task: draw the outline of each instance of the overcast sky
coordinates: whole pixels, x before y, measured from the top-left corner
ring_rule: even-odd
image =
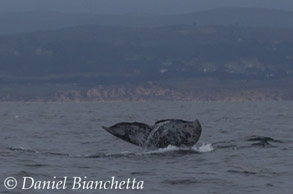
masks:
[[[0,12],[22,11],[29,10],[49,10],[65,12],[82,12],[105,13],[150,13],[173,14],[190,12],[222,7],[260,7],[293,10],[293,0],[0,0]]]

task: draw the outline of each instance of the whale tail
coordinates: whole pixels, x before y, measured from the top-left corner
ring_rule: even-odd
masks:
[[[122,122],[124,123],[118,123],[110,127],[103,127],[105,130],[115,136],[135,145],[144,147],[149,148],[163,148],[169,145],[178,146],[192,146],[197,143],[200,137],[202,129],[199,121],[197,120],[193,121],[193,122],[176,119],[168,119],[164,120],[157,121],[153,127],[143,123],[134,122],[130,123]]]

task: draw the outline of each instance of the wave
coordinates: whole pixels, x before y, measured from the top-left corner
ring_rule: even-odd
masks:
[[[104,154],[106,153],[101,153],[93,155],[84,156],[80,156],[78,157],[95,158],[107,157],[111,158],[128,157],[140,157],[154,155],[161,155],[159,156],[168,155],[172,155],[181,154],[179,155],[194,154],[201,153],[210,152],[214,150],[214,147],[209,143],[204,143],[200,146],[186,147],[178,147],[170,145],[168,147],[155,150],[144,150],[141,152],[132,152],[126,151],[119,153],[110,153]]]
[[[228,140],[220,141],[212,143],[202,143],[201,145],[197,144],[191,147],[178,147],[170,145],[165,148],[161,148],[154,150],[142,149],[138,151],[126,151],[118,153],[111,153],[103,152],[87,155],[81,154],[77,155],[73,155],[66,153],[59,152],[42,151],[29,148],[19,147],[8,147],[7,149],[11,151],[40,154],[47,155],[51,155],[52,157],[57,156],[78,158],[82,157],[83,158],[112,158],[127,157],[132,158],[146,156],[154,155],[167,156],[180,156],[188,154],[197,154],[211,152],[215,150],[230,149],[234,150],[254,148],[256,147],[261,148],[271,148],[281,146],[281,144],[286,144],[286,147],[281,147],[284,149],[289,149],[288,144],[292,144],[291,140],[285,141],[287,140],[283,140],[275,139],[267,136],[263,136],[251,135],[253,136],[244,137],[237,139]]]
[[[64,153],[47,152],[43,152],[29,148],[17,147],[9,147],[8,149],[12,151],[17,151],[33,153],[38,154],[67,157],[71,157],[98,158],[107,158],[128,157],[136,157],[152,155],[155,155],[184,154],[182,155],[189,154],[204,153],[213,151],[214,149],[213,145],[209,143],[204,143],[199,146],[195,145],[192,147],[178,147],[170,145],[168,147],[155,150],[143,150],[139,152],[134,152],[126,151],[118,153],[99,153],[91,155],[75,155],[75,156]]]
[[[39,153],[37,150],[29,148],[19,147],[9,147],[6,149],[13,151],[19,151],[33,153]]]

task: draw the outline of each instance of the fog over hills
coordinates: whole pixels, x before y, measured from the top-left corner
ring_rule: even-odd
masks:
[[[263,28],[231,26],[205,25],[181,25],[151,28],[147,27],[135,27],[85,25],[57,30],[36,32],[17,35],[6,35],[0,37],[0,65],[1,71],[0,78],[2,82],[14,82],[21,83],[44,82],[48,83],[63,82],[81,82],[86,84],[97,83],[103,84],[139,81],[148,81],[175,78],[210,77],[237,79],[272,79],[288,77],[292,77],[293,29]]]
[[[0,13],[0,101],[21,100],[53,101],[80,100],[143,100],[147,99],[188,100],[287,100],[293,99],[292,81],[293,77],[293,22],[293,12],[289,11],[259,8],[221,8],[211,10],[191,13],[167,15],[141,14],[110,14],[66,13],[47,11],[38,11],[7,13]]]
[[[119,14],[138,13],[161,14],[179,14],[225,7],[242,7],[253,8],[257,7],[261,8],[293,10],[293,4],[292,0],[218,0],[0,0],[0,12],[14,12],[36,10],[50,10],[54,11],[75,13],[80,12],[92,13]]]
[[[259,8],[220,8],[211,10],[184,14],[170,15],[155,15],[133,14],[111,14],[99,14],[77,13],[64,13],[48,11],[36,11],[22,12],[0,13],[0,24],[1,22],[0,35],[5,34],[29,32],[40,30],[49,30],[80,25],[91,24],[115,26],[149,27],[153,27],[173,25],[181,25],[185,24],[187,25],[198,24],[203,25],[207,24],[224,25],[232,25],[258,27],[268,27],[289,28],[293,28],[293,12],[289,11],[269,9]]]

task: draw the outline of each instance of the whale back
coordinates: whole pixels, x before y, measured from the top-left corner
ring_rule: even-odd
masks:
[[[115,136],[124,140],[130,143],[134,144],[138,146],[144,146],[147,139],[152,129],[149,125],[142,123],[135,122],[131,123],[123,122],[122,123],[118,123],[110,127],[105,127],[103,126],[104,129]]]
[[[179,146],[177,147],[188,146],[192,146],[197,143],[201,134],[202,129],[200,124],[198,120],[192,122],[176,119],[170,119],[166,120],[161,120],[156,122],[151,133],[150,134],[147,140],[146,145],[148,148],[163,148],[169,146],[167,145]]]

